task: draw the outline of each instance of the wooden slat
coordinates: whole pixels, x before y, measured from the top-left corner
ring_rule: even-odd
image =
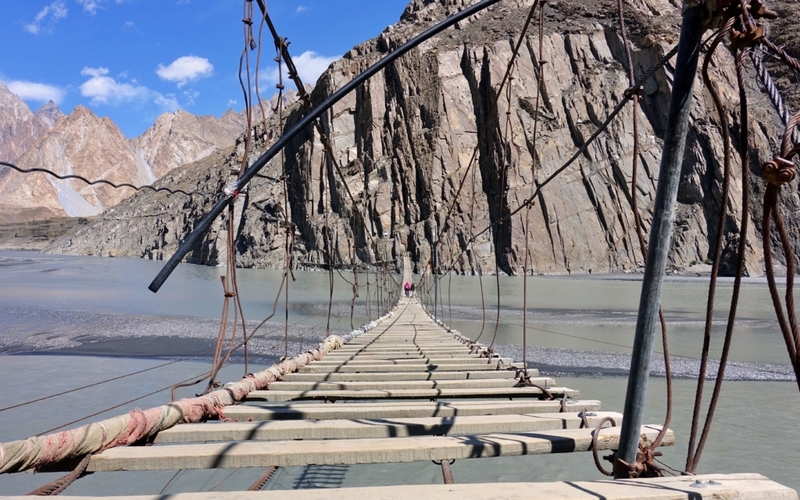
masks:
[[[297,403],[283,405],[267,404],[231,406],[225,409],[225,416],[240,421],[252,420],[257,421],[267,420],[324,419],[412,418],[419,417],[441,417],[538,413],[555,413],[561,410],[561,401],[518,400],[510,401],[496,401],[468,400],[466,401],[446,401],[432,402],[406,401],[402,402],[384,401],[377,403],[337,404]],[[602,408],[599,400],[569,400],[566,405],[569,412],[582,410],[598,411]]]
[[[419,371],[421,372],[430,371],[467,371],[490,370],[497,370],[497,364],[432,364],[402,365],[372,364],[344,365],[328,365],[312,363],[300,369],[300,372],[395,372]],[[514,363],[509,366],[514,366],[521,367],[521,363]]]
[[[482,500],[501,497],[508,500],[531,500],[537,498],[568,500],[628,500],[632,499],[655,500],[694,500],[700,498],[751,500],[798,500],[797,491],[772,481],[759,474],[706,474],[704,475],[622,480],[509,483],[480,483],[458,484],[460,478],[456,477],[456,484],[395,485],[391,486],[353,488],[315,488],[292,490],[291,495],[292,500],[349,500],[358,499],[381,500],[418,500],[422,498],[430,498],[440,500]],[[210,492],[169,495],[170,500],[217,500],[221,498],[232,500],[286,500],[288,492],[280,490],[257,492]],[[135,500],[162,500],[163,495],[138,496]],[[96,497],[68,497],[73,500],[96,500]],[[707,486],[702,489],[692,485],[698,481]]]
[[[486,370],[482,371],[429,371],[384,372],[362,373],[343,373],[335,372],[331,373],[321,372],[297,372],[288,374],[284,377],[284,381],[329,381],[333,382],[348,381],[383,381],[406,380],[465,380],[503,378],[507,378],[514,373],[507,370]],[[528,369],[529,376],[536,377],[540,376],[538,370]]]
[[[403,359],[386,360],[377,358],[376,359],[355,357],[342,359],[328,358],[327,356],[318,361],[314,361],[309,365],[320,366],[329,366],[346,365],[350,366],[357,365],[422,365],[431,364],[442,365],[453,364],[495,365],[500,361],[507,363],[513,362],[510,358],[493,358],[491,359],[465,356],[455,357],[427,357]]]
[[[566,430],[508,434],[493,434],[477,436],[445,436],[371,439],[217,443],[209,444],[113,448],[91,457],[87,471],[204,469],[249,467],[290,466],[414,462],[416,461],[528,455],[584,451],[590,449],[593,429],[571,429]],[[602,429],[598,442],[599,450],[617,449],[619,439],[619,428]],[[654,440],[660,429],[656,426],[643,426],[642,431],[643,441],[648,442]],[[674,434],[668,430],[662,445],[674,445]]]
[[[318,420],[281,421],[183,424],[161,432],[156,436],[155,443],[185,443],[190,442],[279,440],[298,439],[350,439],[404,437],[428,435],[454,435],[531,432],[581,428],[582,422],[581,413],[474,416],[382,419]],[[619,427],[623,414],[612,412],[587,412],[587,421],[592,429],[604,417],[612,417]]]
[[[423,389],[494,388],[505,388],[512,387],[519,382],[514,377],[501,379],[448,380],[429,381],[425,380],[413,381],[356,381],[342,382],[320,381],[286,381],[274,382],[269,385],[269,391],[277,391],[344,390],[356,391],[361,390],[400,390]],[[540,386],[555,386],[555,380],[547,377],[531,378],[531,382]]]
[[[379,399],[413,399],[468,398],[538,398],[543,397],[543,392],[539,388],[527,387],[515,388],[440,389],[375,390],[349,391],[338,390],[282,391],[253,391],[247,397],[247,401],[268,401],[273,402],[307,400]],[[560,398],[565,395],[574,399],[580,397],[579,391],[561,387],[551,387],[547,389],[551,394]]]

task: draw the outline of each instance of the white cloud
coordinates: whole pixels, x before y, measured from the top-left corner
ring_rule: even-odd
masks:
[[[104,3],[109,0],[77,0],[77,3],[81,5],[83,9],[91,14],[95,14],[98,8]],[[121,4],[125,0],[114,0],[116,4]]]
[[[100,2],[97,0],[76,0],[82,6],[84,10],[92,14],[96,12]]]
[[[68,11],[63,0],[56,0],[42,9],[36,16],[33,22],[24,26],[24,29],[30,33],[35,34],[39,34],[42,29],[43,25],[46,25],[46,30],[51,31],[53,26],[57,20],[67,17]]]
[[[229,99],[226,106],[229,108],[231,108],[237,105],[238,105],[238,101],[234,99]]]
[[[299,5],[296,10],[296,13],[300,13],[307,10],[307,7],[303,6],[304,5]]]
[[[188,106],[193,106],[195,103],[195,99],[200,96],[200,92],[193,89],[182,92],[183,102]]]
[[[154,103],[161,107],[164,112],[173,112],[182,108],[174,95],[163,95],[159,93],[155,93]]]
[[[25,81],[10,81],[5,82],[10,91],[19,97],[24,100],[40,101],[43,102],[52,101],[58,104],[63,100],[65,93],[62,89],[50,85]]]
[[[109,76],[109,70],[103,67],[95,68],[85,67],[80,73],[90,78],[80,86],[81,94],[85,97],[90,98],[90,104],[95,106],[102,105],[118,106],[125,103],[149,101],[161,108],[165,112],[172,112],[181,108],[176,96],[171,94],[165,95],[138,84],[133,80],[129,82],[122,82]],[[126,78],[123,73],[119,78]]]
[[[186,84],[187,82],[210,76],[213,71],[213,66],[208,59],[194,56],[184,56],[175,60],[168,66],[159,65],[156,72],[158,76],[167,81],[177,83],[179,88]]]
[[[85,97],[91,98],[91,105],[100,105],[104,104],[115,105],[135,100],[144,100],[150,96],[151,91],[145,87],[132,83],[122,83],[117,81],[113,78],[108,76],[109,70],[103,67],[97,68],[84,67],[80,75],[91,77],[80,86],[81,94]]]
[[[312,51],[307,51],[292,59],[296,67],[299,75],[305,84],[315,84],[320,75],[327,69],[329,65],[337,60],[342,56],[334,56],[330,57],[320,56]],[[274,85],[278,83],[278,69],[275,67],[266,73],[267,81]],[[288,74],[284,73],[284,85],[288,79]],[[285,65],[283,68],[286,71]]]

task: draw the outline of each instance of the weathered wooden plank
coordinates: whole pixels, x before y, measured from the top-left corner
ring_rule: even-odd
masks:
[[[318,361],[314,361],[308,366],[326,366],[349,365],[422,365],[426,364],[447,365],[452,364],[475,365],[495,365],[499,362],[510,364],[513,360],[510,358],[489,358],[467,357],[468,356],[450,358],[428,357],[413,359],[384,360],[378,359],[366,359],[362,360],[357,357],[340,360],[326,357]]]
[[[533,387],[512,388],[440,389],[375,390],[346,391],[340,390],[280,391],[253,391],[247,397],[247,401],[268,401],[273,402],[307,400],[384,399],[418,399],[463,398],[540,398],[544,396],[542,390]],[[555,396],[560,397],[565,395],[573,399],[580,397],[579,391],[563,387],[549,387],[548,391]]]
[[[337,372],[341,373],[352,372],[404,372],[417,370],[421,372],[444,371],[474,371],[485,370],[490,371],[498,369],[496,363],[488,364],[429,364],[407,365],[368,364],[350,365],[325,365],[312,363],[300,369],[299,372]],[[504,366],[512,366],[521,367],[521,363],[514,363]]]
[[[570,429],[554,431],[460,436],[409,437],[399,438],[256,442],[229,442],[207,444],[112,448],[92,457],[87,468],[88,472],[127,470],[166,470],[279,466],[283,467],[317,465],[412,462],[418,461],[528,455],[588,451],[592,440],[593,429]],[[597,441],[599,450],[617,449],[619,439],[619,427],[602,430]],[[658,433],[659,426],[642,426],[642,442],[652,442]],[[661,444],[674,445],[674,434],[669,430]]]
[[[359,373],[353,373],[297,372],[285,375],[284,380],[289,381],[329,381],[333,382],[350,381],[383,381],[406,380],[470,380],[479,379],[506,378],[513,376],[513,372],[506,370],[485,370],[483,371],[422,371]],[[529,369],[528,374],[533,377],[539,377],[539,372],[535,369]]]
[[[179,425],[161,432],[156,436],[155,443],[178,443],[224,441],[243,441],[305,439],[354,439],[404,437],[428,435],[455,435],[530,432],[580,428],[582,424],[582,413],[553,413],[545,414],[438,417],[381,419],[297,420],[225,423],[221,422]],[[587,412],[587,420],[591,428],[595,427],[601,418],[612,417],[619,427],[623,415],[615,412]]]
[[[325,360],[347,360],[351,359],[382,360],[413,360],[458,358],[469,359],[485,359],[476,354],[471,354],[467,351],[459,353],[423,353],[421,352],[408,354],[406,353],[331,353],[325,356]]]
[[[545,413],[558,413],[561,408],[561,401],[520,400],[508,401],[497,401],[468,400],[464,401],[440,401],[436,402],[406,401],[402,402],[384,401],[377,403],[336,404],[298,403],[281,405],[259,404],[252,404],[229,407],[225,409],[225,415],[233,420],[243,421],[319,419],[419,418],[424,417],[441,417]],[[598,411],[602,408],[599,400],[567,400],[567,411]]]
[[[502,497],[507,500],[529,500],[546,498],[553,500],[628,500],[632,499],[655,500],[733,499],[742,500],[798,500],[797,491],[772,481],[759,474],[706,474],[702,475],[622,480],[614,480],[555,482],[503,483],[501,488],[495,483],[480,483],[458,484],[458,476],[455,484],[415,485],[399,485],[375,487],[302,489],[291,491],[292,500],[417,500],[423,498],[431,498],[439,500],[482,500]],[[177,493],[169,495],[170,500],[286,500],[287,491],[238,492]],[[162,500],[164,496],[119,497],[123,500]],[[73,500],[96,500],[96,497],[68,497]],[[707,487],[701,488],[692,485],[699,481]]]
[[[510,372],[505,372],[512,377],[500,379],[446,380],[390,381],[351,381],[343,382],[321,381],[284,381],[274,382],[269,385],[269,391],[276,391],[347,390],[351,391],[368,390],[398,390],[415,389],[502,388],[514,387],[518,382]],[[555,380],[547,377],[530,378],[532,383],[546,387],[555,385]]]

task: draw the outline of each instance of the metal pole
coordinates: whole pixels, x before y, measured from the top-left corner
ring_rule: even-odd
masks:
[[[643,279],[623,420],[617,457],[628,463],[635,463],[640,439],[640,431],[645,403],[650,361],[661,299],[661,290],[670,246],[675,207],[689,121],[692,98],[692,89],[696,74],[701,38],[705,28],[706,15],[705,8],[701,6],[688,9],[684,12],[667,124],[665,135],[652,223],[648,246],[649,250]],[[618,462],[614,462],[614,478],[625,478],[630,476],[626,468]]]
[[[438,218],[434,222],[434,291],[434,319],[438,319],[437,311],[439,291],[439,283],[438,260]]]

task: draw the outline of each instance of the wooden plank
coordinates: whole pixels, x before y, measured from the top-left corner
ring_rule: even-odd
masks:
[[[308,391],[315,390],[319,391],[344,390],[354,391],[365,390],[392,390],[425,389],[476,388],[505,388],[514,387],[518,382],[513,376],[509,378],[495,379],[448,380],[388,381],[351,381],[343,382],[321,381],[282,381],[274,382],[269,385],[269,391]],[[555,385],[555,380],[547,377],[531,378],[531,382],[540,386],[546,387]]]
[[[547,414],[472,416],[378,419],[320,420],[313,421],[297,420],[230,423],[217,422],[179,425],[161,432],[156,436],[155,443],[185,443],[192,442],[282,440],[295,439],[354,439],[404,437],[428,435],[455,435],[530,432],[582,428],[582,413],[552,413]],[[612,417],[619,427],[623,415],[615,412],[587,412],[587,420],[593,429],[603,417]]]
[[[326,356],[319,361],[314,361],[309,364],[318,366],[357,365],[369,364],[372,365],[423,365],[427,364],[446,365],[450,364],[479,365],[495,365],[499,362],[510,364],[513,360],[510,358],[485,358],[469,357],[465,356],[452,358],[428,357],[413,359],[383,360],[379,359],[367,359],[361,360],[357,357],[352,359],[337,360]]]
[[[425,399],[458,398],[539,398],[544,396],[540,389],[532,387],[512,388],[440,389],[375,390],[347,391],[342,390],[280,391],[253,391],[247,397],[247,401],[267,401],[274,402],[308,400],[312,400],[377,399]],[[574,399],[580,397],[579,391],[563,387],[549,387],[548,391],[559,398],[565,395]]]
[[[207,469],[221,468],[320,465],[411,462],[430,460],[460,459],[589,451],[591,444],[593,429],[570,429],[527,433],[492,434],[476,436],[433,436],[376,439],[214,443],[208,444],[113,448],[91,457],[87,471]],[[619,427],[602,430],[597,442],[599,450],[617,449],[619,439]],[[642,426],[642,442],[651,443],[658,433],[659,426]],[[669,430],[661,444],[674,445],[674,434]]]
[[[431,498],[439,500],[483,500],[501,497],[507,500],[528,500],[545,498],[553,500],[628,500],[632,499],[655,500],[692,500],[700,498],[751,500],[799,500],[796,491],[773,481],[759,474],[706,474],[702,475],[639,479],[555,482],[502,483],[501,487],[496,483],[478,483],[458,484],[460,478],[456,477],[456,484],[401,485],[354,488],[336,488],[298,489],[291,492],[291,500],[351,500],[358,499],[381,500],[418,500],[422,498]],[[170,500],[286,500],[286,490],[255,492],[210,492],[175,494],[169,494]],[[119,497],[127,500],[162,500],[163,496],[151,495],[132,497]],[[96,497],[69,497],[73,500],[96,500]],[[701,489],[691,485],[698,481],[707,486]]]
[[[476,371],[480,370],[493,371],[497,371],[497,364],[430,364],[408,365],[367,364],[351,365],[327,365],[312,363],[304,367],[300,368],[299,372],[338,372],[342,373],[357,372],[404,372],[417,370],[421,372],[440,371]],[[514,366],[521,367],[521,363],[514,363],[509,366]]]
[[[336,404],[298,403],[282,405],[258,404],[239,405],[225,408],[224,412],[227,417],[240,421],[323,419],[409,418],[515,414],[548,413],[558,413],[561,408],[561,401],[520,400],[508,401],[494,401],[469,400],[465,401],[444,401],[432,402],[410,401],[399,402],[385,401],[378,403]],[[602,408],[599,400],[567,400],[567,411],[598,411]]]
[[[288,374],[284,377],[284,381],[330,381],[334,382],[347,381],[383,381],[406,380],[463,380],[507,378],[514,373],[507,370],[485,370],[483,371],[433,371],[385,372],[363,373],[341,373],[335,372],[331,373],[319,372],[296,372]],[[535,369],[529,369],[528,374],[533,377],[539,377],[539,372]]]
[[[443,353],[424,354],[420,352],[409,354],[405,353],[330,353],[323,358],[326,360],[349,360],[353,359],[364,360],[413,360],[436,359],[448,359],[452,358],[475,359],[485,359],[476,354],[471,354],[465,351],[460,353]]]

